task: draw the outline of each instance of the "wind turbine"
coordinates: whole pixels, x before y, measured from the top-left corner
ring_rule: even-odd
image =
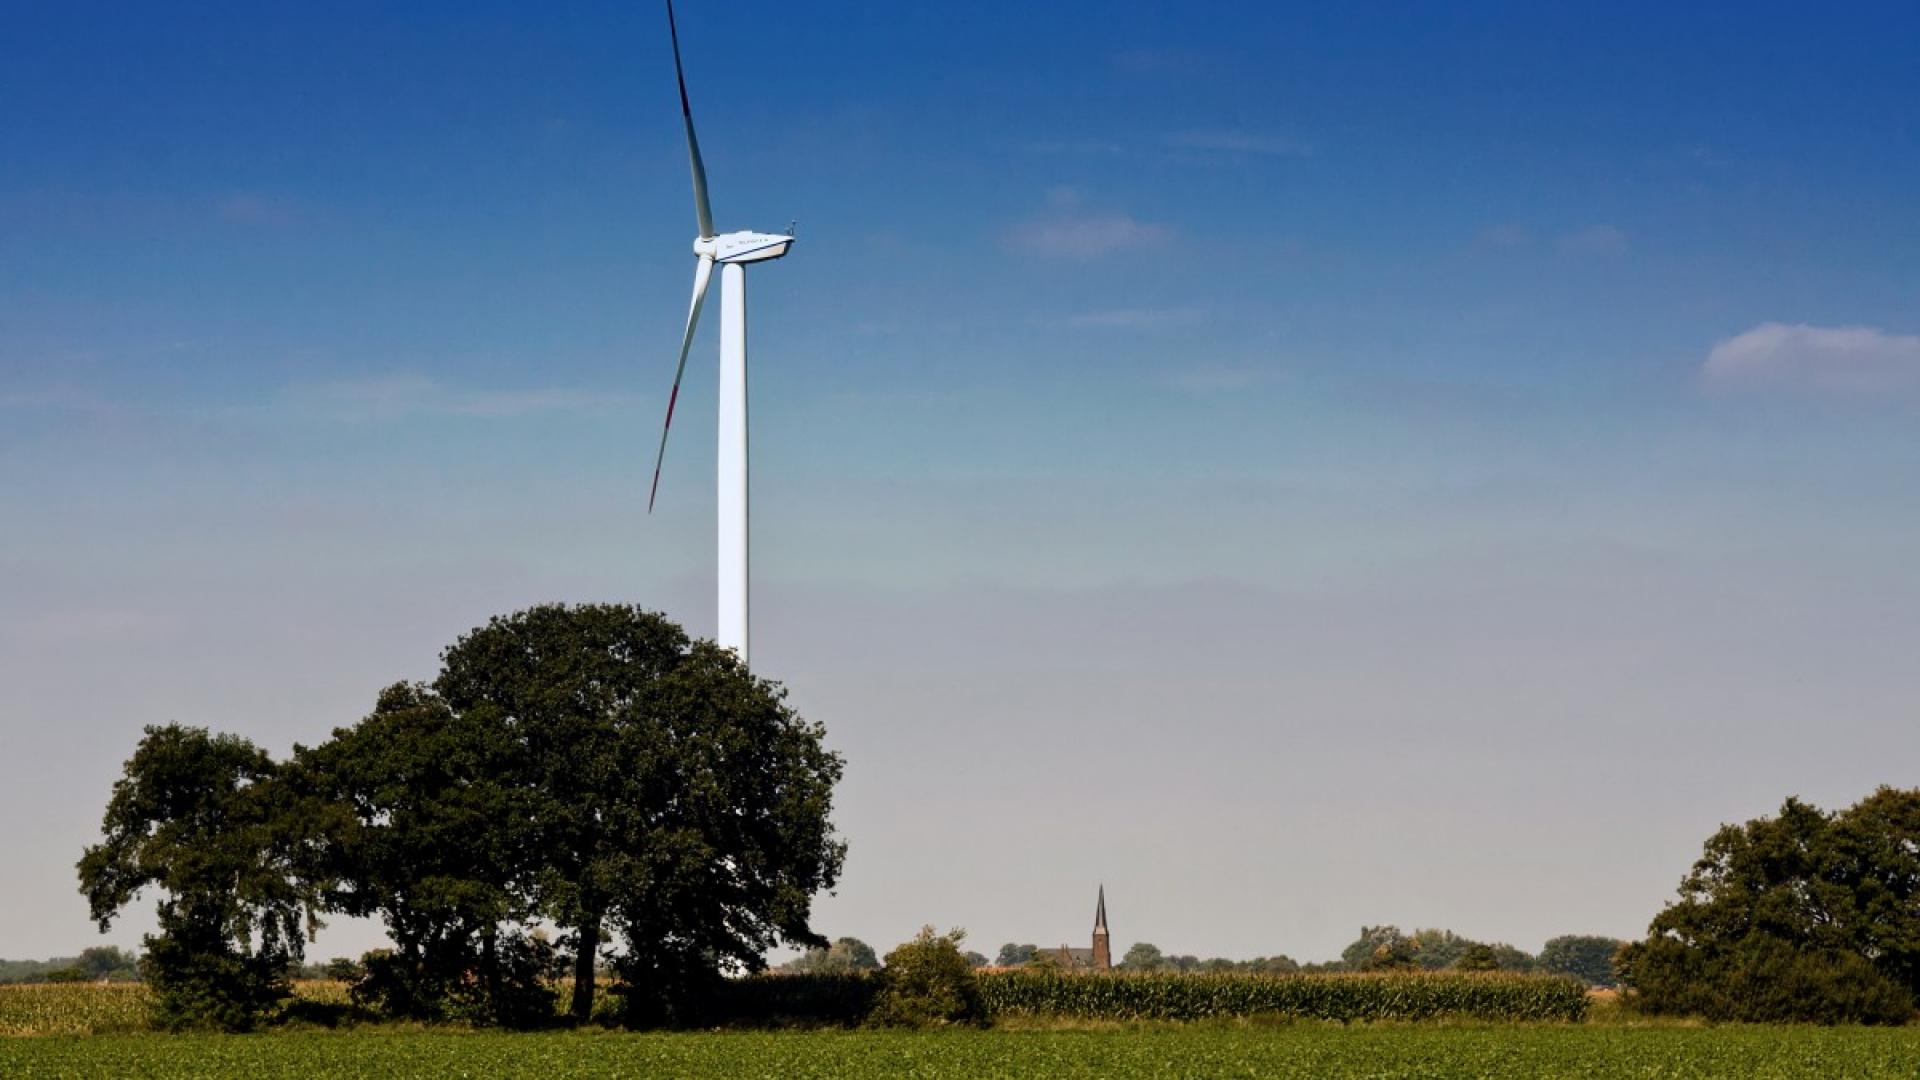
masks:
[[[743,231],[717,235],[713,226],[704,167],[691,117],[671,0],[666,2],[690,162],[698,232],[692,248],[697,260],[691,301],[664,424],[649,500],[649,514],[653,508],[677,395],[714,264],[721,265],[721,304],[717,476],[717,644],[734,650],[744,664],[749,651],[749,549],[746,319],[744,265],[784,257],[794,239],[790,231],[784,235]]]

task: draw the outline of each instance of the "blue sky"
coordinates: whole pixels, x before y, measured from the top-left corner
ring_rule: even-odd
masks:
[[[1330,955],[1363,923],[1442,924],[1531,947],[1555,932],[1639,930],[1717,822],[1765,813],[1789,792],[1843,805],[1883,782],[1912,786],[1920,487],[1920,18],[1909,5],[1538,5],[1281,7],[1263,4],[687,5],[680,12],[690,87],[721,229],[799,227],[793,256],[751,272],[757,667],[784,681],[850,760],[840,816],[854,856],[821,925],[887,944],[929,921],[970,926],[979,945],[1080,935],[1104,879],[1118,937],[1196,953]],[[663,15],[650,4],[286,5],[16,5],[0,56],[0,813],[41,824],[0,867],[0,956],[87,943],[70,867],[141,724],[180,719],[244,733],[280,751],[357,718],[386,681],[431,677],[436,651],[489,614],[544,600],[637,600],[711,631],[713,327],[698,340],[656,514],[644,495],[692,266],[693,218]],[[319,951],[363,948],[366,928],[335,927]]]

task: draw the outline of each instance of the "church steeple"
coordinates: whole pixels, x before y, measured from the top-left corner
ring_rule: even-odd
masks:
[[[1099,888],[1092,939],[1093,969],[1099,972],[1111,971],[1111,954],[1104,899],[1104,884]]]

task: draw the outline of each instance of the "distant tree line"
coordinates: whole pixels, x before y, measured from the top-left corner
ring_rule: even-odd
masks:
[[[353,976],[355,1003],[386,1016],[521,1025],[552,1020],[554,978],[572,976],[571,1018],[587,1020],[603,967],[614,972],[624,1020],[642,1025],[673,1022],[676,1008],[726,972],[762,970],[765,950],[782,943],[831,948],[808,924],[812,895],[836,882],[845,855],[828,818],[841,760],[822,746],[823,730],[794,714],[777,685],[752,677],[731,652],[692,639],[666,618],[631,606],[544,606],[493,620],[447,648],[435,682],[389,686],[365,719],[279,761],[243,737],[177,725],[148,728],[115,786],[103,819],[103,839],[79,861],[80,884],[103,931],[139,893],[157,893],[159,932],[147,937],[144,969],[163,1025],[245,1029],[272,1013],[303,966],[305,942],[327,914],[378,917],[394,944],[328,973]]]
[[[1565,974],[1592,986],[1611,986],[1615,982],[1610,959],[1625,942],[1602,936],[1572,935],[1552,938],[1537,956],[1503,943],[1483,943],[1444,929],[1421,929],[1408,934],[1391,925],[1362,928],[1357,938],[1334,961],[1301,963],[1286,955],[1262,956],[1241,960],[1217,957],[1203,959],[1189,954],[1167,954],[1150,942],[1133,943],[1116,966],[1119,971],[1144,972],[1292,974],[1408,970],[1503,971]],[[1053,952],[1030,945],[1010,943],[1002,947],[996,962],[1003,968],[1047,963]]]
[[[139,958],[132,953],[114,946],[100,946],[84,949],[78,956],[39,960],[0,960],[0,984],[51,982],[126,982],[139,980]]]
[[[1482,943],[1446,929],[1421,929],[1408,934],[1391,925],[1364,928],[1336,961],[1300,963],[1285,955],[1239,960],[1217,957],[1203,959],[1187,954],[1167,954],[1150,942],[1134,943],[1115,966],[1121,972],[1146,972],[1286,974],[1385,971],[1502,971],[1565,975],[1592,987],[1610,988],[1618,984],[1612,962],[1626,941],[1599,935],[1564,935],[1549,940],[1537,955],[1503,943]],[[858,938],[843,935],[829,946],[812,949],[778,968],[788,974],[847,974],[876,971],[882,968],[874,949]],[[972,967],[1045,968],[1054,964],[1055,951],[1027,943],[1007,942],[992,960],[972,950],[962,953]]]

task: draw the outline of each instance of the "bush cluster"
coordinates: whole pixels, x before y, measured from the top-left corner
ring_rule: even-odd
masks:
[[[887,955],[881,981],[881,988],[868,1022],[876,1026],[920,1028],[985,1023],[988,1015],[973,966],[959,947],[965,933],[957,929],[943,936],[928,925],[912,941],[902,944]]]

